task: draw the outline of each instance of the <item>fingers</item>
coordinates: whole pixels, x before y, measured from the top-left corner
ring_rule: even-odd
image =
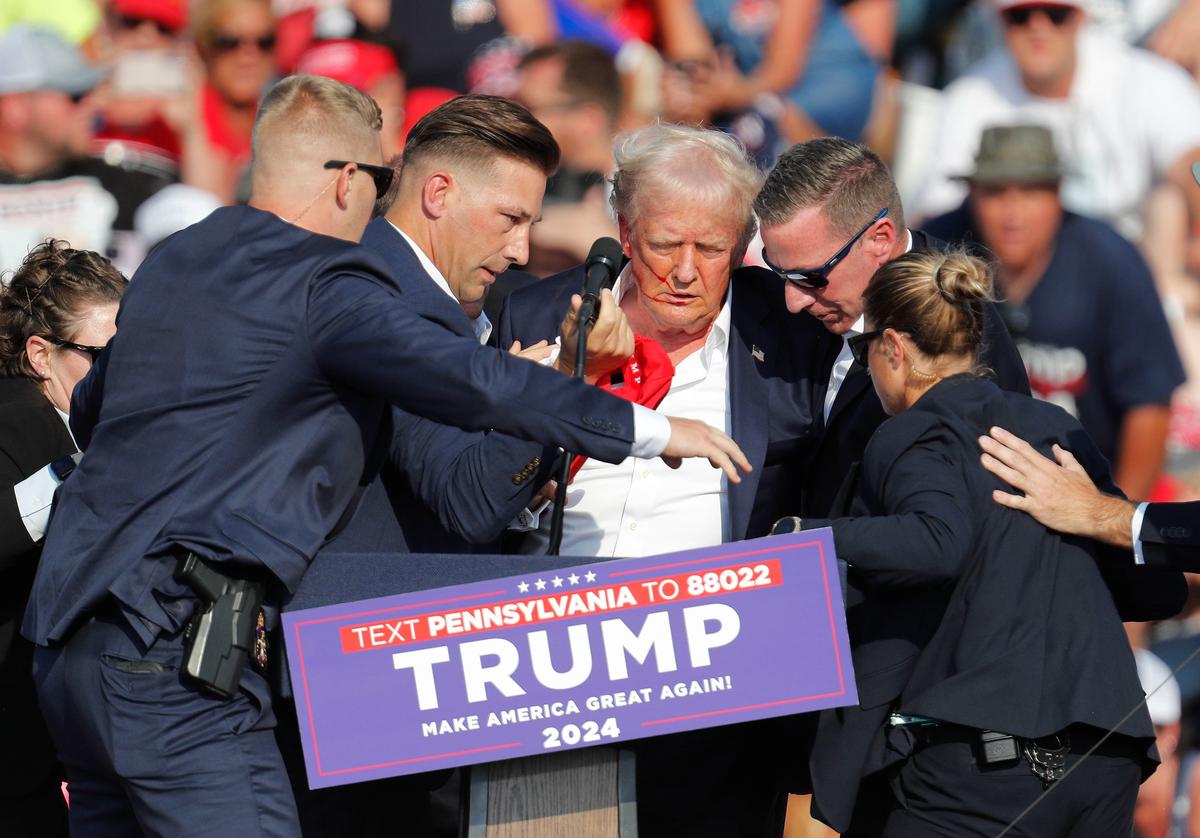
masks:
[[[1026,498],[1016,495],[1009,494],[999,490],[994,490],[992,494],[993,501],[999,504],[1013,509],[1022,510],[1026,502]]]
[[[521,351],[522,347],[519,340],[514,340],[508,351],[511,354],[515,355],[519,355]]]
[[[1022,473],[1008,466],[989,453],[984,453],[981,457],[981,463],[986,470],[1018,490],[1025,491],[1027,487]]]
[[[1056,444],[1053,447],[1054,454],[1060,465],[1072,472],[1082,475],[1087,475],[1086,471],[1069,450],[1065,450]]]

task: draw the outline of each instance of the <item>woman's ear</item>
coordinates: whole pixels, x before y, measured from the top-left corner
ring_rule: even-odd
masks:
[[[54,347],[44,337],[32,335],[26,340],[25,351],[30,364],[38,377],[44,379],[48,373],[49,354]]]
[[[909,354],[905,345],[902,335],[894,329],[888,327],[880,337],[885,356],[890,366],[894,369],[899,367]]]

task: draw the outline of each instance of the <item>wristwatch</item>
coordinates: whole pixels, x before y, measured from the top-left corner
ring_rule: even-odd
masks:
[[[81,451],[71,455],[65,455],[54,460],[49,465],[50,471],[60,483],[66,480],[67,478],[75,469],[82,456]]]

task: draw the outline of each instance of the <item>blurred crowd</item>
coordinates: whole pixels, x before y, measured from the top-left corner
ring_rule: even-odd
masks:
[[[1200,155],[1200,0],[423,0],[417,3],[382,0],[11,0],[0,5],[0,271],[11,272],[34,246],[50,237],[106,255],[128,277],[157,242],[222,206],[247,200],[252,121],[261,95],[274,79],[296,72],[330,76],[370,94],[383,111],[385,158],[399,153],[409,128],[429,110],[463,92],[514,97],[550,129],[561,149],[562,165],[550,181],[526,271],[545,276],[581,262],[595,238],[618,232],[610,204],[613,136],[656,120],[716,126],[736,136],[765,170],[791,144],[827,134],[865,142],[890,163],[914,227],[980,248],[995,264],[1006,316],[1037,394],[1075,413],[1113,463],[1116,481],[1130,497],[1180,501],[1200,497],[1200,190],[1190,169]],[[1150,700],[1165,765],[1144,788],[1137,829],[1146,837],[1200,835],[1200,666],[1190,666]],[[1200,644],[1200,609],[1194,606],[1177,621],[1129,629],[1147,685],[1156,686]],[[761,264],[761,243],[749,247],[747,260]]]

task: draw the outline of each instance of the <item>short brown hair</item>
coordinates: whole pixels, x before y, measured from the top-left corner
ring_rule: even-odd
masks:
[[[884,265],[875,273],[864,293],[864,308],[866,316],[876,329],[892,328],[909,334],[918,348],[929,357],[945,355],[969,355],[977,361],[982,348],[986,304],[993,299],[992,271],[985,262],[960,250],[946,252],[930,251],[913,251]]]
[[[773,226],[787,223],[802,209],[819,205],[833,233],[850,237],[868,220],[885,207],[897,229],[904,229],[903,209],[897,188],[890,172],[879,156],[864,145],[828,136],[795,145],[782,154],[768,175],[755,201],[755,210],[762,225]]]
[[[533,165],[549,177],[558,167],[560,154],[558,145],[547,128],[524,107],[503,97],[474,94],[457,97],[430,111],[413,126],[406,141],[403,154],[402,173],[417,161],[436,157],[488,166],[498,155]]]
[[[613,58],[605,49],[588,41],[578,40],[565,40],[535,48],[524,56],[517,67],[521,69],[542,61],[557,60],[563,62],[562,89],[575,103],[597,103],[603,108],[610,120],[615,122],[620,113],[622,93],[620,78]]]
[[[92,251],[71,249],[66,241],[51,239],[35,247],[0,288],[0,375],[7,377],[25,377],[35,381],[41,381],[29,362],[25,347],[28,339],[34,335],[72,341],[88,306],[119,302],[127,284],[125,277],[104,257]]]

